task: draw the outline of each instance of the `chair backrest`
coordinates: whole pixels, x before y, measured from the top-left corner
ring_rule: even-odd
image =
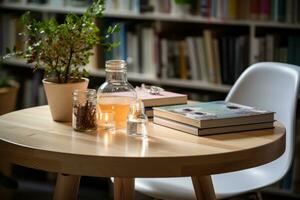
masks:
[[[292,158],[293,157],[294,141],[295,121],[296,107],[298,96],[299,81],[300,67],[293,65],[271,62],[263,62],[261,63],[253,64],[243,72],[234,85],[227,96],[225,100],[267,110],[275,111],[275,119],[283,123],[286,128],[286,152],[280,157],[282,161],[283,169],[284,170],[283,175],[287,172],[291,164]]]

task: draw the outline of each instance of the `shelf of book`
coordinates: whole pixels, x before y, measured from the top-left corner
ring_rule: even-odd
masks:
[[[281,28],[296,29],[300,29],[300,24],[298,23],[277,22],[271,21],[260,21],[240,19],[226,19],[210,18],[194,15],[188,14],[180,15],[164,13],[140,13],[123,10],[124,11],[115,11],[111,10],[109,11],[105,11],[104,17],[113,18],[135,19],[140,20],[155,20],[159,21],[180,22],[210,24],[234,26],[247,26],[262,27]],[[31,4],[9,3],[4,3],[0,5],[0,8],[5,9],[25,11],[45,12],[52,13],[58,13],[65,14],[71,12],[77,14],[83,14],[87,7],[62,6],[56,6],[45,4]]]
[[[115,59],[123,59],[128,61],[128,78],[133,81],[183,88],[197,89],[215,92],[228,92],[230,87],[239,76],[250,64],[263,61],[275,61],[300,65],[300,61],[295,52],[299,52],[300,42],[300,16],[297,12],[300,8],[300,3],[294,0],[276,0],[277,7],[273,5],[274,0],[260,0],[226,1],[228,5],[223,4],[223,1],[212,0],[210,5],[205,4],[206,0],[194,1],[199,3],[195,6],[198,11],[186,13],[173,12],[174,0],[168,0],[163,1],[157,0],[145,1],[135,0],[116,0],[107,2],[107,8],[104,15],[104,22],[100,24],[104,28],[112,23],[120,23],[120,32],[113,37],[110,42],[120,41],[121,45],[110,52],[105,52],[94,50],[94,56],[91,60],[91,75],[98,77],[104,77],[103,65],[104,60]],[[19,44],[18,30],[23,28],[17,23],[18,11],[33,11],[41,14],[42,18],[56,17],[60,18],[59,14],[73,13],[80,14],[84,13],[86,6],[74,6],[74,2],[86,3],[91,1],[69,0],[58,0],[54,1],[40,0],[5,0],[0,4],[1,16],[0,21],[5,30],[0,39],[0,54],[4,55],[6,47],[12,48],[14,43],[20,49],[24,49],[24,45]],[[6,64],[26,66],[24,62],[17,60],[9,60]],[[151,11],[143,9],[145,2],[148,7],[153,7]],[[279,9],[278,5],[284,5],[285,11]]]
[[[151,84],[166,86],[170,86],[180,88],[196,89],[201,90],[209,90],[207,91],[226,93],[230,90],[231,86],[229,85],[219,84],[215,84],[203,81],[182,80],[180,79],[166,79],[156,78],[146,75],[148,74],[143,74],[130,72],[128,74],[128,79],[131,81],[144,83]],[[32,68],[32,65],[28,64],[25,63],[22,59],[18,59],[14,58],[15,59],[9,59],[4,61],[4,64],[11,65],[19,66],[21,67]],[[104,70],[91,68],[89,70],[91,76],[104,78],[105,76],[105,72]]]

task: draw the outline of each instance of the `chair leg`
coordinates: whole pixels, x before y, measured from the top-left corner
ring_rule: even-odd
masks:
[[[123,178],[115,177],[114,180],[114,200],[133,200],[134,198],[134,188],[135,182],[134,178]]]
[[[80,176],[63,174],[58,174],[55,188],[54,197],[53,199],[56,200],[66,200],[64,199],[72,200],[76,200],[77,198],[78,191],[80,182]]]
[[[193,184],[197,199],[198,200],[216,200],[216,196],[214,191],[213,184],[211,178],[211,176],[193,176],[192,179]]]
[[[5,200],[9,200],[13,198],[13,188],[14,190],[17,186],[17,182],[13,183],[15,182],[13,180],[9,180],[12,175],[12,164],[3,160],[1,160],[0,163],[0,178],[3,182],[0,183],[0,195],[1,199]],[[8,178],[9,182],[7,180]]]
[[[256,200],[263,200],[262,196],[260,192],[255,192]]]

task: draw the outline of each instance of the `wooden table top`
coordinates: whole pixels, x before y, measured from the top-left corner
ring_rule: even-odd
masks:
[[[275,128],[254,131],[199,137],[150,123],[147,128],[149,137],[145,139],[131,136],[127,136],[125,132],[85,134],[73,131],[70,124],[56,122],[52,120],[48,106],[43,106],[18,111],[4,115],[0,117],[0,156],[16,164],[48,171],[79,175],[109,177],[170,177],[214,174],[238,170],[256,166],[272,161],[282,155],[285,149],[285,129],[279,122],[275,122]]]

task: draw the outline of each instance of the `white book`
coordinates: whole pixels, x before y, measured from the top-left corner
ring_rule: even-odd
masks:
[[[140,13],[140,0],[131,0],[131,6],[130,10],[136,13]]]
[[[199,77],[198,76],[198,64],[197,62],[195,48],[194,41],[193,37],[187,37],[186,39],[187,49],[189,61],[191,72],[191,79],[194,80],[198,80],[201,78]]]
[[[127,47],[126,45],[127,51],[127,66],[128,64],[127,71],[129,72],[133,72],[133,44],[132,37],[133,39],[133,34],[132,32],[128,32],[126,33]]]
[[[164,79],[168,78],[168,64],[169,66],[168,59],[169,55],[168,54],[168,40],[166,39],[161,39],[161,66],[162,64],[161,69],[161,77]]]
[[[105,2],[105,9],[108,11],[115,11],[119,10],[119,0],[108,0],[106,1]]]
[[[109,0],[105,1],[105,10],[108,11],[113,11],[114,9],[113,4],[113,0]]]
[[[137,73],[139,72],[138,65],[138,56],[139,58],[138,51],[138,39],[137,35],[131,32],[127,32],[127,55],[128,71],[131,72]]]
[[[133,47],[132,51],[132,55],[133,71],[137,73],[139,72],[139,62],[140,64],[139,57],[139,51],[138,36],[135,34],[133,34],[132,37],[132,47]]]
[[[252,56],[250,60],[251,64],[253,64],[259,62],[259,39],[257,38],[253,38],[253,41],[251,45],[252,45],[251,52],[252,50],[251,55]]]
[[[120,56],[121,56],[120,49],[120,44],[119,46],[112,49],[113,60],[114,59],[121,59]],[[112,35],[112,41],[115,43],[120,41],[121,40],[120,35],[120,33],[116,33]]]
[[[154,30],[151,28],[143,28],[142,31],[142,54],[143,52],[142,59],[142,63],[143,73],[152,78],[155,78],[156,76],[156,71],[157,67],[155,64],[155,55],[154,50],[155,52],[154,44],[155,46],[155,41]]]
[[[223,15],[222,17],[223,13],[221,2],[222,1],[218,0],[216,1],[215,2],[217,7],[216,11],[216,15],[217,19],[223,19],[224,16]]]
[[[130,1],[131,0],[118,0],[118,6],[119,10],[125,12],[129,12],[131,10]]]
[[[206,53],[204,43],[204,41],[202,37],[196,37],[195,42],[196,43],[197,55],[199,66],[201,78],[201,80],[206,81],[208,81],[208,71],[207,66]]]
[[[204,30],[204,40],[206,55],[207,64],[208,72],[208,81],[212,83],[216,83],[216,79],[215,62],[214,57],[213,42],[213,38],[211,30]]]
[[[149,5],[153,7],[153,13],[160,13],[160,1],[162,0],[150,0],[149,3]]]

